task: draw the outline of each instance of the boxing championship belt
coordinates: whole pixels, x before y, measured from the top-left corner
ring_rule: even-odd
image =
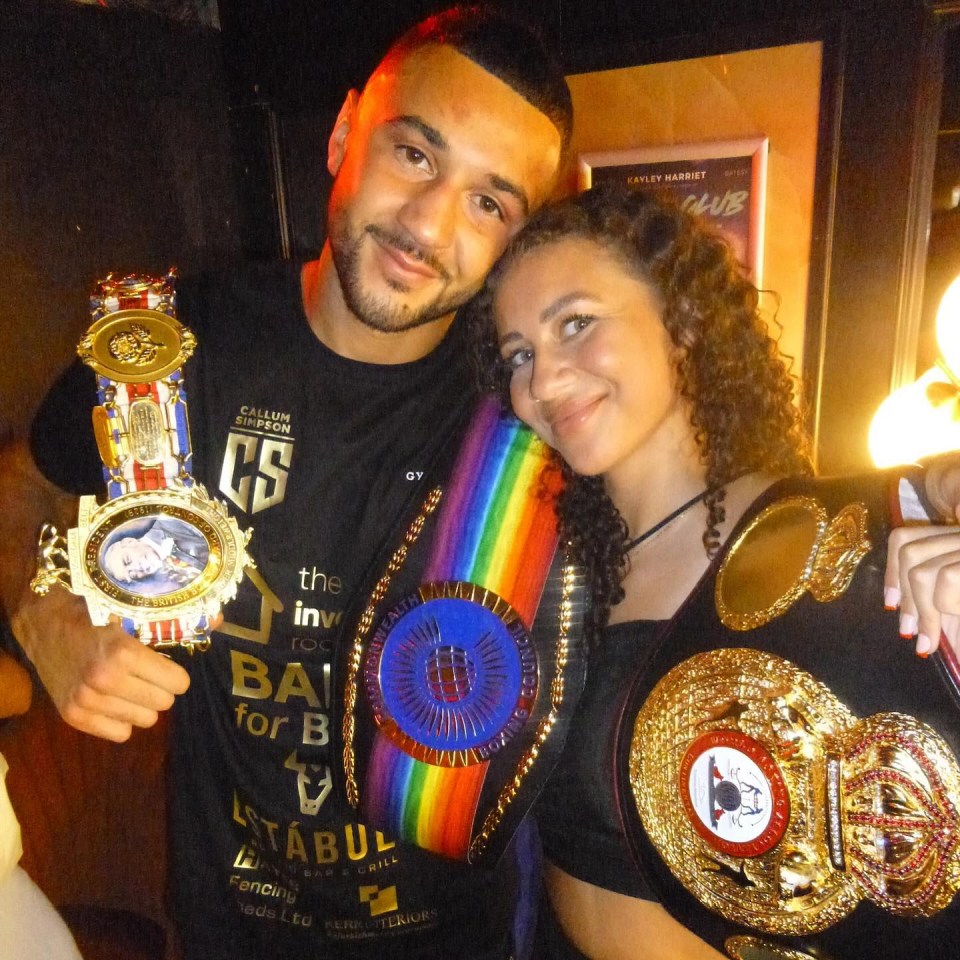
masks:
[[[92,495],[80,499],[77,527],[64,538],[49,524],[43,528],[38,549],[38,572],[31,585],[41,595],[56,583],[85,598],[93,625],[101,626],[118,617],[125,630],[149,646],[202,646],[209,642],[208,624],[224,602],[234,596],[245,565],[251,562],[246,551],[247,538],[220,502],[210,498],[191,475],[191,445],[182,366],[194,351],[195,336],[176,320],[173,272],[160,279],[132,276],[116,281],[109,277],[100,283],[91,299],[92,324],[78,346],[78,355],[97,375],[98,404],[93,409],[93,429],[103,465],[107,499],[101,506]]]
[[[818,957],[932,955],[937,943],[960,933],[960,912],[950,906],[960,885],[960,770],[956,758],[955,712],[946,689],[896,636],[896,616],[880,611],[885,533],[879,528],[869,531],[869,512],[862,502],[847,503],[833,515],[816,496],[802,494],[776,499],[747,522],[701,588],[659,640],[653,668],[635,682],[621,726],[618,749],[622,815],[638,862],[648,875],[660,878],[663,903],[695,932],[742,959]],[[864,715],[847,707],[833,686],[866,711],[888,703],[893,708]],[[906,711],[922,711],[955,739],[953,747],[932,725]]]
[[[472,862],[497,860],[559,752],[569,717],[583,681],[584,659],[580,644],[583,600],[581,580],[558,548],[554,503],[560,476],[541,441],[491,399],[480,402],[447,484],[433,489],[388,565],[360,619],[345,686],[344,759],[347,795],[365,823],[438,854]],[[392,575],[401,569],[417,539],[429,543],[418,590],[396,603],[384,604]]]

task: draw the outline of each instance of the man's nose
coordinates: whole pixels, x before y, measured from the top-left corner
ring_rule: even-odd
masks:
[[[459,195],[451,184],[440,177],[416,186],[414,193],[401,208],[397,220],[409,233],[414,240],[429,250],[439,250],[450,246],[455,235],[459,216]]]

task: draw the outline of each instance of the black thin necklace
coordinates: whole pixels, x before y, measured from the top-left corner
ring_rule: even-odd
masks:
[[[626,543],[624,547],[624,553],[628,553],[644,542],[648,540],[699,502],[705,499],[715,488],[707,488],[702,491],[681,505],[644,532]]]

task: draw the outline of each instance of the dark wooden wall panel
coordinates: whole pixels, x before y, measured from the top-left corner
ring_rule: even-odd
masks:
[[[162,271],[172,264],[184,272],[224,263],[239,254],[226,93],[217,31],[176,26],[153,16],[107,11],[51,0],[36,2],[0,2],[0,367],[0,409],[12,429],[22,429],[56,371],[67,363],[87,319],[86,298],[93,281],[108,271]]]

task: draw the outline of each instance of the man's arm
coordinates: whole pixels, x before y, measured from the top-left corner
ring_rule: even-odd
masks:
[[[5,505],[0,515],[0,598],[15,636],[65,721],[79,730],[112,741],[128,740],[134,726],[147,728],[156,722],[159,711],[169,709],[176,695],[186,691],[190,678],[182,667],[126,634],[116,623],[100,628],[91,625],[84,600],[56,585],[45,597],[37,597],[28,586],[35,570],[37,533],[43,521],[55,522],[62,533],[75,522],[76,500],[47,481],[36,467],[24,441],[16,440],[6,443],[0,453],[0,501]]]

